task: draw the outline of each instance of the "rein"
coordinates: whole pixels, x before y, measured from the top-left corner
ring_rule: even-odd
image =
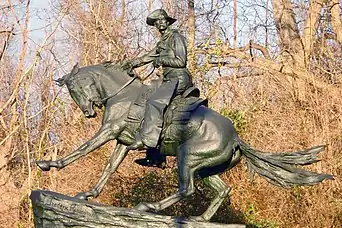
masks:
[[[119,90],[112,94],[102,99],[102,103],[105,103],[108,99],[112,98],[118,94],[131,84],[136,79],[139,77],[135,74],[135,76],[130,80],[123,85]],[[145,77],[144,77],[142,81],[146,80],[147,78],[151,76],[155,69],[155,67],[153,67],[152,71]]]

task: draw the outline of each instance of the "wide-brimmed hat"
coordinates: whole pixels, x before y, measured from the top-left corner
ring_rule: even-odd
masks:
[[[151,26],[154,26],[154,22],[162,16],[168,21],[170,25],[174,23],[177,20],[173,18],[168,16],[168,15],[165,10],[161,9],[156,9],[158,10],[155,10],[149,14],[146,20],[146,23]]]

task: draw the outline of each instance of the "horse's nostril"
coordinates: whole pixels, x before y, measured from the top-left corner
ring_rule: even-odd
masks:
[[[84,111],[84,113],[87,117],[89,114],[89,113],[86,109],[86,111]]]

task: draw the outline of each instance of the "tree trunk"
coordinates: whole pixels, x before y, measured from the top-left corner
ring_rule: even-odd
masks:
[[[295,19],[295,15],[292,8],[292,4],[290,0],[274,0],[272,1],[275,23],[276,21],[276,26],[278,31],[278,35],[280,40],[279,45],[283,54],[286,59],[286,61],[290,60],[293,64],[300,65],[304,65],[304,49],[303,45]]]
[[[341,11],[340,6],[339,0],[332,0],[331,3],[331,24],[336,35],[336,39],[341,45],[342,43],[342,22],[340,16]]]
[[[189,62],[189,68],[192,73],[194,73],[196,65],[196,60],[194,51],[195,47],[195,17],[194,0],[188,0],[188,14],[189,18],[188,23],[188,31],[189,35],[188,40],[188,44]]]
[[[194,4],[194,0],[188,0],[188,14],[189,18],[188,23],[188,29],[189,33],[188,44],[189,49],[193,50],[194,49],[195,39],[195,15]]]
[[[120,18],[121,22],[121,26],[123,24],[126,14],[126,5],[125,0],[122,0],[121,5],[121,20]]]
[[[306,69],[305,53],[305,49],[302,41],[300,35],[298,27],[295,19],[295,15],[293,11],[292,6],[291,0],[272,0],[273,10],[273,14],[277,29],[278,33],[279,41],[279,46],[281,49],[281,60],[284,66],[289,66],[293,68],[300,69],[300,72],[303,72],[303,69]],[[287,79],[292,82],[294,95],[295,98],[300,101],[306,101],[305,94],[305,83],[301,77],[301,75],[293,75],[292,78]]]
[[[237,46],[237,0],[234,0],[234,4],[233,9],[234,13],[233,20],[233,47],[236,48]]]
[[[323,1],[321,0],[314,0],[310,2],[310,5],[306,22],[304,30],[303,38],[305,51],[305,60],[307,63],[308,59],[309,54],[310,55],[313,48],[313,44],[315,43],[315,39],[317,30],[317,24],[320,18],[320,11],[323,5]]]
[[[152,6],[153,0],[149,0],[148,3],[148,10],[149,14],[152,8]]]

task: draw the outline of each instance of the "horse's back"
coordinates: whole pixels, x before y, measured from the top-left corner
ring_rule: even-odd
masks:
[[[198,136],[201,137],[201,140],[208,141],[215,140],[213,141],[228,140],[232,140],[237,137],[237,133],[231,120],[223,116],[217,112],[212,109],[205,106],[199,106],[193,114],[190,120],[192,122],[196,122],[201,121],[201,124],[198,130]]]
[[[84,72],[95,71],[105,71],[106,69],[102,64],[98,64],[96,65],[92,65],[86,66],[79,68],[80,72]]]
[[[170,125],[166,131],[164,140],[163,141],[163,149],[166,154],[170,154],[175,153],[178,149],[174,147],[184,147],[187,151],[186,153],[206,156],[207,151],[216,151],[220,154],[229,144],[232,148],[238,138],[237,134],[231,120],[228,119],[204,105],[199,105],[191,114],[190,118],[186,124],[182,123],[175,123]]]

